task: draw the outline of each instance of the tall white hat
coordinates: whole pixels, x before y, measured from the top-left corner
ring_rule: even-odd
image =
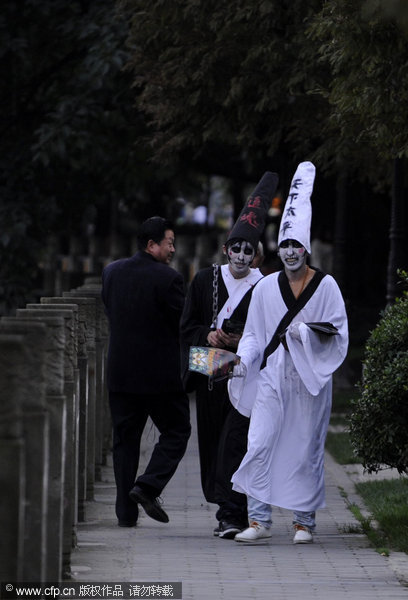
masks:
[[[298,166],[292,180],[290,189],[281,221],[278,239],[278,246],[284,241],[288,239],[292,239],[301,243],[310,255],[311,249],[310,242],[311,220],[312,212],[310,198],[312,193],[316,170],[314,165],[310,162],[302,162]]]

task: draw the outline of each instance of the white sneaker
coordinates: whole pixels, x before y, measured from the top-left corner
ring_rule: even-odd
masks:
[[[261,539],[271,538],[272,536],[270,529],[260,524],[255,521],[251,521],[249,527],[243,531],[236,534],[234,540],[238,542],[255,542]]]
[[[294,527],[295,531],[295,535],[293,539],[293,543],[296,544],[303,544],[312,543],[313,541],[313,536],[311,532],[307,527],[297,524],[295,524]]]

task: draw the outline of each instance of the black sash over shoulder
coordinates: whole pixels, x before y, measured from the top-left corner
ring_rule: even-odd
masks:
[[[264,350],[263,360],[260,368],[261,370],[265,367],[267,359],[276,349],[279,345],[280,341],[279,335],[286,329],[296,315],[306,304],[315,292],[325,275],[322,271],[316,270],[315,274],[307,286],[296,300],[290,288],[288,279],[284,271],[279,272],[278,281],[281,293],[288,310],[278,325],[272,338]]]

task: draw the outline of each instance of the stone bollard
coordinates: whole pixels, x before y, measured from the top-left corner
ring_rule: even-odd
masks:
[[[96,415],[96,350],[95,346],[96,326],[96,322],[95,303],[88,305],[87,316],[89,320],[86,333],[85,347],[87,359],[87,390],[86,407],[84,393],[81,397],[80,414],[80,444],[86,444],[85,451],[80,452],[81,458],[79,465],[79,474],[80,480],[78,514],[79,521],[85,520],[85,500],[92,501],[94,498],[94,491],[96,464],[95,450],[96,438],[96,429],[95,425]],[[64,292],[63,299],[81,305],[81,298],[88,301],[93,299],[84,296],[71,294]],[[83,457],[87,460],[83,465],[82,461]]]
[[[45,393],[45,404],[49,420],[49,435],[51,452],[49,462],[48,498],[47,515],[47,538],[46,581],[56,581],[61,577],[62,571],[63,508],[64,492],[64,480],[65,444],[63,444],[62,452],[58,454],[58,446],[62,438],[64,442],[66,427],[66,403],[63,394],[63,346],[60,342],[60,349],[56,348],[56,344],[49,340],[50,332],[44,323],[21,320],[16,317],[3,317],[0,321],[0,332],[24,334],[25,345],[30,354],[34,357],[42,357],[44,363]],[[61,369],[58,385],[50,385],[49,374],[47,367],[51,360],[60,363]],[[60,327],[64,323],[60,321]]]
[[[102,300],[101,295],[102,286],[101,281],[101,277],[87,277],[83,286],[78,289],[86,290],[96,300],[97,320],[97,339],[96,343],[99,369],[99,375],[97,378],[97,394],[101,408],[101,415],[102,421],[99,425],[101,429],[101,441],[102,465],[106,465],[107,456],[111,449],[112,443],[112,429],[108,393],[106,382],[106,366],[109,338],[109,325]]]
[[[1,580],[44,582],[47,574],[47,513],[49,458],[49,421],[45,403],[45,390],[44,357],[40,345],[35,352],[30,351],[26,336],[9,334],[0,332],[0,386],[1,408],[0,418],[1,462],[0,478],[3,490],[1,503],[2,537],[0,562]]]
[[[69,292],[64,292],[63,296],[72,298],[79,297],[93,298],[95,302],[96,315],[95,346],[96,359],[95,366],[95,478],[100,481],[101,473],[101,466],[106,464],[106,458],[111,446],[111,424],[107,393],[105,381],[105,367],[108,336],[107,320],[105,315],[100,293],[101,286],[96,284],[87,284]]]
[[[10,371],[5,361],[5,357],[15,365],[19,364],[24,352],[24,343],[23,336],[13,335],[5,335],[0,332],[0,392],[1,396],[0,411],[0,481],[1,489],[5,491],[0,495],[0,520],[2,536],[2,543],[0,547],[0,581],[22,581],[22,576],[24,540],[25,500],[25,452],[21,408],[22,401],[21,397],[22,393],[19,379],[16,375],[16,369]]]
[[[63,473],[64,483],[63,537],[62,566],[63,577],[67,579],[70,575],[70,564],[72,547],[76,544],[76,529],[75,516],[76,512],[75,499],[75,487],[76,483],[73,479],[74,443],[74,433],[72,429],[73,417],[72,413],[75,409],[79,395],[79,376],[77,366],[77,313],[78,309],[77,305],[55,306],[46,308],[40,304],[28,304],[26,309],[17,309],[16,316],[20,319],[41,321],[48,324],[49,320],[57,317],[61,318],[60,327],[64,341],[62,350],[63,382],[62,392],[66,400],[66,411],[65,430],[64,434],[55,430],[54,435],[55,451],[53,451],[53,457],[59,466],[60,473]],[[48,366],[49,370],[55,369],[54,364]]]
[[[76,417],[74,425],[75,431],[75,470],[76,492],[77,520],[81,522],[85,521],[85,501],[90,499],[87,495],[87,485],[88,457],[93,454],[89,451],[88,440],[93,433],[88,426],[89,398],[92,394],[93,382],[90,382],[89,371],[95,372],[95,302],[94,298],[64,297],[44,297],[39,300],[45,307],[51,304],[58,305],[65,305],[74,304],[78,306],[78,349],[79,391],[79,406],[76,412]]]

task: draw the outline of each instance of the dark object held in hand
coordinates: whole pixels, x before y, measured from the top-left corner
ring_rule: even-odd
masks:
[[[244,329],[244,323],[242,322],[233,321],[230,319],[224,319],[221,329],[226,333],[229,334],[242,334]]]

